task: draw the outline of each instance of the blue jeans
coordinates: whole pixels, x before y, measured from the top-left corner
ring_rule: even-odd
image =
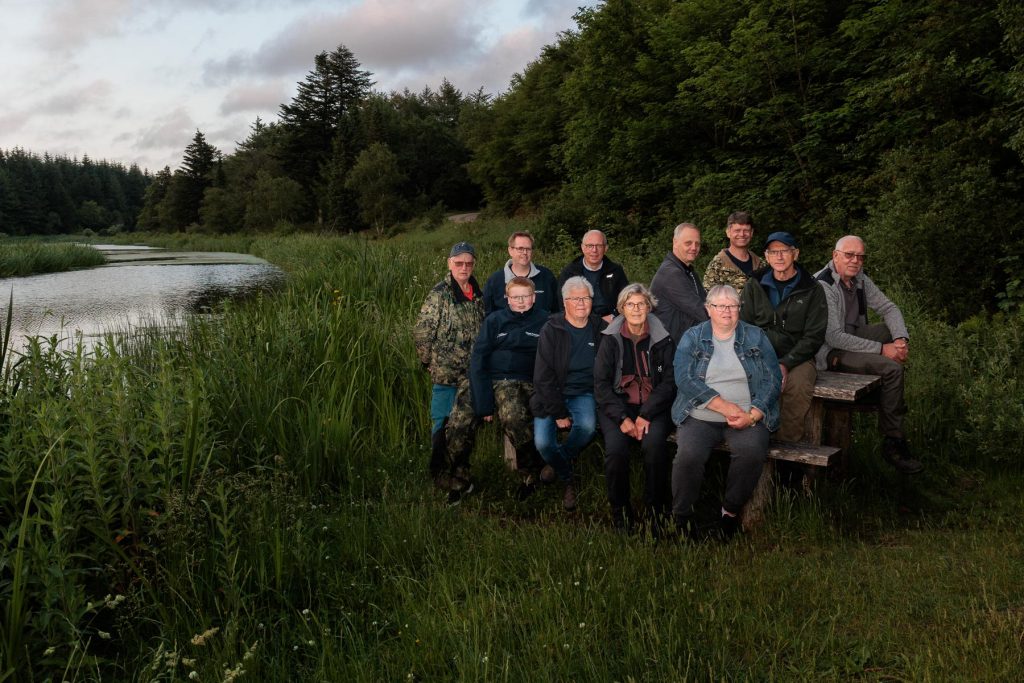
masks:
[[[557,427],[555,417],[534,418],[534,434],[535,446],[545,461],[552,466],[561,481],[570,482],[573,474],[572,464],[582,450],[592,439],[596,430],[596,406],[593,394],[584,394],[577,396],[566,396],[565,401],[572,420],[572,425],[564,441],[560,445],[557,438]]]
[[[436,433],[444,426],[444,422],[451,412],[456,396],[458,386],[434,384],[432,387],[432,393],[430,407],[430,417],[432,421],[432,434]]]

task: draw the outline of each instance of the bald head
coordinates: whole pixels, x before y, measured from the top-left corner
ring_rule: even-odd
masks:
[[[838,240],[833,255],[833,268],[847,286],[862,272],[866,257],[866,250],[864,241],[856,235],[847,235]]]
[[[592,270],[596,270],[600,268],[602,264],[604,256],[607,250],[607,241],[603,232],[597,229],[586,232],[581,242],[581,249],[585,265]]]

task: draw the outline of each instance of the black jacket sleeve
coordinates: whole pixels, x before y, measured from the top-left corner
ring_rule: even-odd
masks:
[[[620,359],[617,357],[620,347],[613,338],[605,338],[598,347],[595,363],[594,373],[595,387],[595,399],[598,411],[610,419],[618,423],[622,422],[626,415],[624,398],[615,391],[614,383]]]
[[[559,419],[570,417],[570,413],[565,403],[563,394],[566,375],[564,352],[564,343],[559,344],[559,331],[549,322],[542,328],[538,344],[534,367],[533,382],[534,392],[530,400],[530,407],[534,416],[539,418],[552,417]]]
[[[673,363],[676,345],[670,337],[658,343],[651,352],[652,374],[652,384],[654,379],[658,379],[646,401],[642,404],[639,415],[650,420],[670,410],[676,394]]]

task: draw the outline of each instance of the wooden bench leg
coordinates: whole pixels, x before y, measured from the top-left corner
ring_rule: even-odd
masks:
[[[759,480],[754,492],[742,511],[742,522],[744,531],[751,531],[763,522],[766,507],[771,494],[775,465],[773,460],[768,459],[765,463]]]
[[[510,471],[515,471],[518,469],[518,463],[516,449],[507,435],[503,434],[503,441],[504,451],[503,456],[506,464]]]
[[[851,444],[852,424],[852,411],[841,407],[830,407],[825,413],[824,425],[821,443],[841,448],[838,461],[838,470],[837,475],[841,478],[845,478],[848,468],[848,456]]]

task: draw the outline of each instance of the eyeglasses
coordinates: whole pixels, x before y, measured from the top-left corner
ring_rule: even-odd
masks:
[[[583,297],[566,297],[564,301],[574,304],[582,304],[590,302],[593,298],[589,296],[585,296]]]
[[[587,250],[592,250],[603,249],[607,247],[607,245],[603,243],[591,243],[589,244],[585,243],[581,246]]]
[[[706,305],[720,312],[736,312],[742,307],[738,304],[719,304],[709,303]]]
[[[470,268],[475,265],[475,261],[451,261],[451,265],[454,267],[463,268]]]
[[[778,257],[790,253],[796,250],[792,248],[786,248],[788,249],[767,250],[766,253],[769,257]]]
[[[510,247],[510,249],[519,253],[529,253],[533,251],[533,247]]]
[[[648,308],[649,306],[648,302],[644,301],[639,302],[628,302],[624,303],[624,308],[630,310],[642,310]]]
[[[505,297],[510,301],[523,302],[531,299],[536,295],[532,293],[528,295],[509,295]]]
[[[842,254],[847,260],[852,261],[859,261],[862,263],[866,262],[867,256],[866,254],[862,253],[839,251],[838,253]]]

